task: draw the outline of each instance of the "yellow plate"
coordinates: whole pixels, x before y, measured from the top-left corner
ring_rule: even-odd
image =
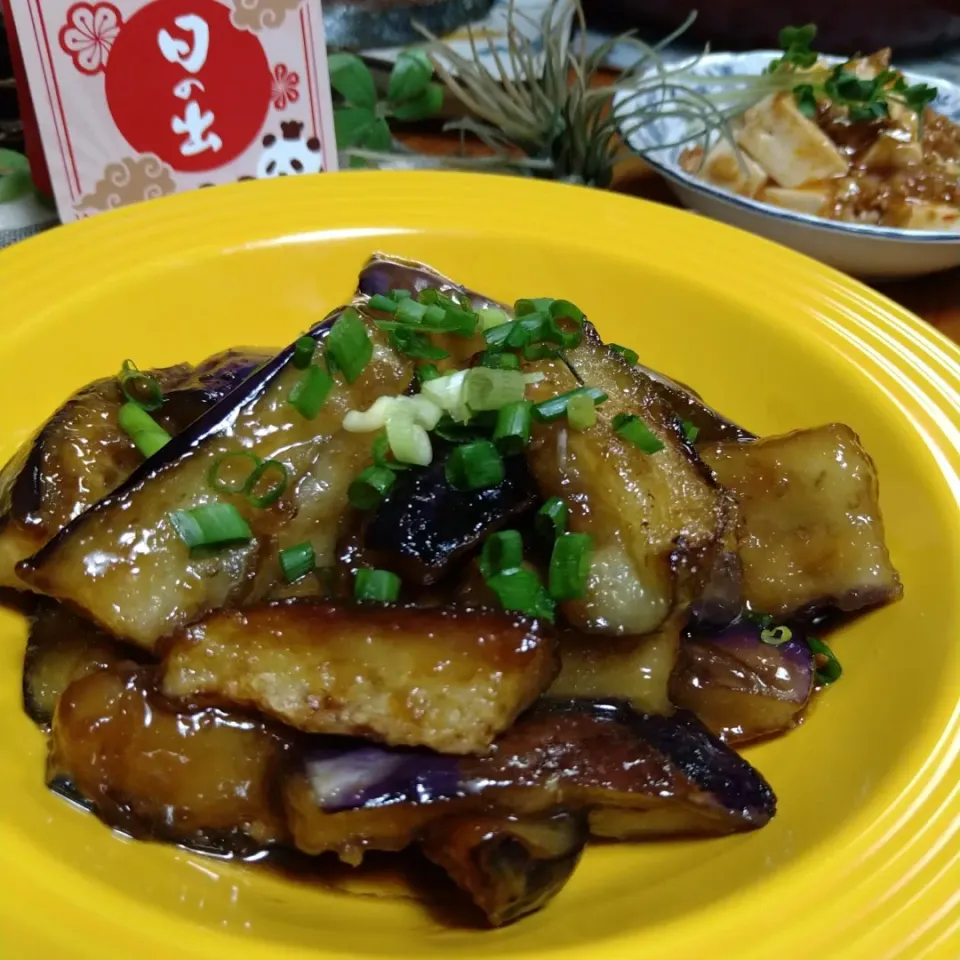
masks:
[[[72,388],[117,369],[126,356],[150,366],[197,359],[227,345],[286,342],[350,294],[361,261],[375,248],[419,258],[498,298],[553,295],[581,304],[608,338],[637,348],[644,362],[695,386],[725,413],[763,434],[839,420],[853,425],[878,463],[890,550],[906,584],[903,602],[860,619],[834,639],[846,672],[798,732],[746,752],[779,793],[779,816],[762,831],[718,840],[599,846],[589,850],[571,883],[544,912],[495,933],[450,928],[414,901],[353,897],[166,847],[123,840],[43,789],[43,740],[19,709],[24,623],[9,612],[0,621],[0,954],[5,958],[235,960],[369,958],[552,960],[603,956],[609,960],[955,959],[959,956],[958,699],[960,688],[960,351],[892,302],[810,260],[703,218],[599,192],[492,177],[364,173],[239,185],[145,204],[50,233],[0,254],[0,365],[4,386],[0,420],[3,453],[8,455]]]

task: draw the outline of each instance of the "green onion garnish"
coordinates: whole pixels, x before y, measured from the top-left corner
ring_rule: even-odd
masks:
[[[551,557],[549,571],[549,594],[557,601],[581,599],[585,596],[591,566],[592,538],[589,534],[565,533],[556,538]]]
[[[152,456],[167,444],[172,438],[146,411],[140,404],[134,401],[128,401],[121,405],[118,414],[119,427],[126,433],[143,456],[148,458]]]
[[[543,338],[558,345],[563,348],[569,349],[578,345],[582,338],[582,330],[585,320],[585,316],[581,310],[569,301],[555,300],[550,305],[548,315],[543,327]]]
[[[527,361],[533,362],[546,359],[553,359],[559,356],[559,351],[556,347],[543,343],[529,344],[523,347],[523,358]]]
[[[442,375],[436,365],[432,364],[422,364],[417,366],[416,373],[418,380],[422,383],[435,379]]]
[[[480,365],[493,369],[514,370],[520,370],[521,365],[520,359],[516,354],[510,353],[487,350],[480,355]]]
[[[777,646],[786,642],[792,639],[792,632],[787,626],[778,626],[771,629],[764,629],[761,631],[760,638],[762,642],[770,645]]]
[[[297,339],[294,345],[292,360],[294,366],[299,369],[305,369],[310,366],[316,349],[316,342],[312,337],[304,336]]]
[[[842,674],[842,667],[829,646],[825,642],[814,637],[807,637],[807,642],[815,657],[816,672],[815,676],[818,683],[822,685],[828,685],[839,679]]]
[[[249,542],[253,536],[250,527],[234,505],[228,503],[217,502],[186,510],[182,510],[171,513],[169,517],[181,539],[190,548],[231,543]]]
[[[161,408],[163,401],[163,394],[159,384],[153,376],[141,372],[132,360],[127,359],[123,363],[118,379],[121,391],[127,400],[138,405],[145,410],[151,411]]]
[[[510,322],[510,318],[506,312],[498,308],[492,307],[487,307],[478,309],[477,313],[480,321],[481,331],[485,333],[486,331],[498,326]]]
[[[369,299],[368,303],[368,307],[373,310],[377,310],[391,314],[395,314],[398,309],[398,303],[393,299],[380,294],[376,294]]]
[[[349,384],[354,383],[363,371],[373,355],[373,345],[363,321],[355,309],[347,308],[333,325],[326,339],[326,349]]]
[[[392,300],[397,301],[412,297],[411,291],[404,289],[395,289],[390,291],[390,296]]]
[[[534,405],[534,415],[541,421],[551,422],[565,415],[570,399],[576,396],[587,396],[596,406],[607,400],[607,395],[597,387],[580,387]]]
[[[682,421],[681,426],[686,441],[691,444],[695,443],[700,431],[691,421]]]
[[[582,394],[569,399],[567,406],[567,420],[572,429],[578,431],[584,431],[594,426],[597,421],[596,409],[593,402],[588,396]]]
[[[279,499],[285,491],[288,481],[288,471],[284,464],[276,460],[268,459],[261,462],[250,476],[244,487],[243,491],[248,501],[255,507],[262,508],[270,505]]]
[[[569,509],[565,501],[558,497],[554,497],[547,500],[538,511],[535,518],[535,527],[538,533],[543,539],[551,542],[565,533],[568,521]]]
[[[428,306],[412,298],[408,298],[400,301],[395,310],[396,320],[399,322],[411,324],[419,324],[427,316]],[[440,314],[442,319],[442,310]]]
[[[450,454],[445,465],[445,474],[448,483],[456,489],[463,490],[477,490],[496,486],[503,481],[505,473],[502,459],[497,449],[491,441],[480,440],[456,447]]]
[[[315,569],[316,564],[314,547],[311,543],[305,542],[280,551],[279,557],[282,570],[287,583],[294,583]]]
[[[639,357],[637,352],[627,347],[617,344],[610,344],[610,348],[622,356],[626,363],[632,366],[638,363]]]
[[[389,441],[386,433],[380,433],[375,439],[372,446],[372,454],[375,466],[395,471],[410,469],[408,464],[399,462],[396,458],[390,456],[391,451]]]
[[[547,314],[551,306],[554,302],[552,298],[534,298],[530,299],[520,299],[515,302],[514,310],[514,314],[518,319],[522,317],[534,314]]]
[[[526,386],[523,374],[517,370],[494,369],[482,366],[472,368],[466,372],[462,387],[462,400],[471,411],[475,412],[500,409],[508,404],[520,402],[524,397]]]
[[[222,493],[238,494],[243,492],[261,462],[259,457],[249,451],[238,451],[220,455],[215,460],[208,473],[208,479],[211,486]]]
[[[288,402],[306,419],[313,420],[322,408],[334,384],[331,374],[319,366],[312,364],[306,368],[292,388],[288,397]]]
[[[521,534],[515,530],[505,530],[488,536],[484,544],[479,563],[480,570],[485,580],[498,574],[521,567],[523,559],[523,546]]]
[[[531,431],[533,405],[531,401],[522,400],[503,406],[497,413],[497,420],[492,439],[503,456],[513,456],[521,453],[529,443]]]
[[[413,359],[440,360],[449,357],[449,353],[441,348],[433,344],[427,335],[409,328],[402,327],[390,331],[389,335],[392,346],[399,352]]]
[[[654,454],[664,449],[665,444],[661,441],[639,417],[629,414],[619,414],[612,420],[612,427],[617,434],[646,454]]]
[[[530,570],[519,568],[505,571],[486,579],[486,585],[493,590],[505,610],[517,612],[529,616],[554,621],[554,603],[545,590],[538,576]]]
[[[544,325],[546,318],[538,313],[521,320],[513,321],[493,327],[484,332],[484,338],[488,346],[495,348],[520,349],[541,339]]]
[[[400,577],[389,571],[376,569],[362,568],[356,571],[354,587],[354,596],[357,601],[388,603],[394,602],[398,599],[401,585]]]
[[[396,482],[396,475],[391,469],[381,466],[371,466],[362,471],[351,483],[348,489],[348,500],[354,508],[363,511],[375,510],[389,494]]]

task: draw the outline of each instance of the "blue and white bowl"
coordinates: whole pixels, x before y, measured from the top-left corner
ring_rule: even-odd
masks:
[[[670,117],[635,127],[624,116],[627,97],[632,108],[645,100],[654,103],[659,95],[655,92],[636,95],[625,89],[617,94],[613,104],[625,142],[666,178],[677,197],[686,207],[779,242],[856,276],[873,279],[918,276],[960,266],[960,231],[923,231],[838,222],[789,210],[733,194],[703,181],[683,170],[678,160],[682,151],[692,143],[671,147],[693,131],[689,120]],[[743,53],[707,53],[690,70],[705,80],[695,88],[698,92],[710,92],[709,77],[759,74],[781,51],[754,51]],[[939,89],[933,108],[955,122],[960,122],[960,86],[928,75],[904,71],[909,83],[925,82]],[[842,58],[823,58],[832,63],[842,62]]]

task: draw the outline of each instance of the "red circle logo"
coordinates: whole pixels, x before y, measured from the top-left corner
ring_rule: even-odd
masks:
[[[176,171],[195,172],[212,170],[228,163],[249,147],[261,129],[271,101],[273,79],[264,50],[254,34],[234,28],[227,8],[214,0],[155,0],[133,15],[118,32],[109,53],[105,74],[107,104],[117,127],[134,151],[155,154]]]

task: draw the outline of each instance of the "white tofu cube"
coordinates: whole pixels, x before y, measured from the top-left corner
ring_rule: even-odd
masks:
[[[830,201],[830,190],[826,187],[810,187],[798,189],[792,188],[768,187],[757,196],[759,200],[801,213],[816,216],[821,215]]]
[[[699,169],[698,177],[716,186],[731,192],[746,196],[753,197],[768,180],[765,170],[755,161],[742,151],[738,154],[734,146],[727,140],[721,139],[710,150]]]
[[[785,92],[771,95],[745,112],[743,126],[737,135],[739,145],[751,155],[780,186],[793,188],[814,181],[845,175],[849,167],[847,160],[824,132],[813,122],[800,112],[791,93]]]
[[[880,133],[874,142],[863,156],[861,161],[867,168],[883,170],[902,169],[921,164],[924,156],[919,141],[907,139],[907,134],[903,133],[900,137],[885,133]]]
[[[905,225],[908,229],[954,231],[958,229],[958,221],[960,221],[960,209],[949,204],[926,202],[910,203],[910,218]]]

